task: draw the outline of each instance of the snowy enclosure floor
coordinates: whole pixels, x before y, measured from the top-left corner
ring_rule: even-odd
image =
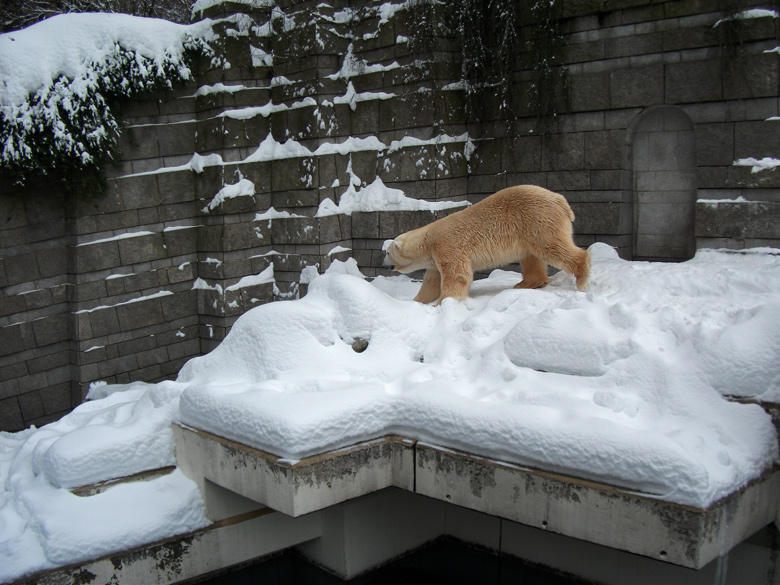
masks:
[[[243,315],[217,350],[188,362],[176,381],[94,386],[87,402],[56,423],[14,434],[0,433],[0,580],[94,558],[208,525],[196,486],[179,471],[147,481],[116,485],[88,498],[72,494],[73,488],[174,464],[171,423],[175,421],[293,460],[381,436],[397,434],[484,457],[635,490],[668,502],[705,507],[748,484],[778,461],[777,436],[769,416],[760,406],[727,400],[780,402],[780,257],[776,250],[700,251],[691,262],[668,264],[623,261],[607,245],[592,245],[593,267],[589,291],[577,292],[572,277],[559,272],[543,290],[512,290],[521,276],[500,270],[473,284],[470,299],[426,306],[410,301],[420,284],[402,276],[364,280],[353,262],[339,263],[311,282],[306,298],[260,306]]]
[[[591,290],[578,293],[570,276],[559,272],[545,290],[517,290],[518,274],[499,271],[473,285],[470,300],[447,299],[439,308],[409,301],[419,285],[404,278],[377,278],[371,283],[352,274],[328,274],[313,281],[305,299],[267,305],[244,314],[217,350],[187,363],[177,381],[186,386],[180,401],[181,422],[293,460],[374,437],[397,434],[509,462],[638,490],[668,501],[704,507],[761,474],[777,457],[777,440],[770,418],[760,406],[728,402],[723,394],[777,401],[780,390],[780,256],[769,253],[700,252],[694,260],[677,265],[622,261],[607,245],[594,245]],[[355,352],[353,342],[365,339],[367,349]]]

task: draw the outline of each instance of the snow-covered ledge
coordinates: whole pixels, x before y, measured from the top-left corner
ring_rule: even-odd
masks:
[[[321,548],[339,557],[352,556],[347,537],[351,530],[366,530],[367,519],[348,528],[345,510],[359,498],[380,498],[392,486],[404,502],[422,500],[485,516],[503,525],[509,522],[687,568],[701,568],[776,519],[780,489],[778,439],[771,418],[760,405],[734,403],[777,401],[777,325],[780,321],[780,258],[772,250],[702,251],[691,262],[664,265],[622,261],[610,247],[599,243],[590,247],[593,265],[589,292],[577,292],[569,276],[558,272],[544,291],[513,290],[519,275],[498,270],[472,285],[467,301],[446,300],[439,308],[410,302],[420,284],[397,278],[364,279],[346,263],[311,281],[306,297],[291,303],[273,303],[244,314],[218,349],[185,364],[176,383],[183,386],[175,428],[177,465],[199,486],[211,520],[266,506],[295,518],[318,511],[343,527],[335,530],[324,520]],[[399,530],[399,543],[412,543],[409,533]],[[325,553],[312,560],[328,565]],[[336,574],[355,575],[334,566]]]
[[[252,507],[268,506],[293,518],[329,508],[345,501],[393,487],[533,527],[690,568],[700,569],[776,519],[780,489],[780,470],[774,468],[750,484],[704,509],[667,502],[617,487],[497,461],[394,436],[384,437],[293,462],[192,427],[174,425],[177,464],[200,487],[211,520],[241,513]]]

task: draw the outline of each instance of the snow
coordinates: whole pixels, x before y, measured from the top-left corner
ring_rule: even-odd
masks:
[[[198,15],[202,12],[212,7],[222,4],[225,0],[196,0],[192,6],[191,11],[194,16]],[[275,0],[231,0],[232,3],[244,5],[248,7],[257,8],[265,7],[270,8],[275,6]]]
[[[354,55],[354,47],[351,42],[344,57],[342,66],[340,70],[334,74],[326,76],[331,80],[343,79],[348,80],[352,77],[372,73],[390,71],[401,67],[396,60],[388,65],[374,64],[368,65],[365,59],[360,59]]]
[[[93,386],[88,401],[55,423],[13,434],[0,433],[0,581],[125,550],[209,525],[196,486],[178,471],[152,480],[118,484],[88,498],[73,495],[72,488],[174,465],[171,422],[180,421],[296,461],[311,454],[394,433],[516,464],[559,472],[634,489],[666,501],[704,507],[749,482],[778,459],[776,432],[762,408],[724,398],[780,403],[780,254],[767,248],[738,252],[702,250],[689,263],[667,264],[622,261],[609,246],[595,244],[590,292],[580,294],[567,274],[557,274],[544,290],[514,290],[519,275],[499,270],[473,285],[470,299],[426,307],[412,301],[420,283],[404,276],[365,279],[354,260],[334,261],[324,276],[308,265],[300,281],[310,285],[304,299],[258,306],[241,317],[218,349],[185,365],[176,381]],[[188,26],[116,14],[84,15],[57,16],[23,31],[0,35],[0,106],[16,106],[58,78],[85,75],[85,64],[102,59],[117,44],[154,60],[180,48],[185,35],[203,38],[210,34],[210,20]],[[463,142],[466,159],[475,147],[467,134],[422,140],[410,136],[386,145],[373,136],[320,145],[314,152],[292,139],[280,144],[270,134],[244,162],[372,151],[392,153],[400,149]],[[466,203],[418,201],[376,179],[365,186],[349,166],[350,181],[338,203],[323,201],[316,216],[359,211],[441,209]],[[346,80],[345,94],[333,100],[354,107],[358,101],[395,98],[396,93],[355,92],[352,76],[395,69],[399,64],[371,65],[354,57],[351,46],[334,78]],[[240,120],[318,104],[309,96],[299,102],[227,111],[219,115]],[[204,212],[229,198],[254,195],[254,184],[242,178],[216,193]],[[152,172],[195,171],[225,164],[219,154],[195,154],[187,164]],[[245,277],[224,292],[274,281],[273,266],[259,274]],[[200,87],[195,95],[233,93],[253,88],[218,84]],[[778,159],[735,160],[756,172],[780,166]],[[405,5],[384,4],[378,12],[382,24]],[[774,10],[740,12],[739,18],[778,17]],[[271,208],[254,221],[295,216]],[[355,338],[367,339],[369,348],[358,355],[350,347]],[[192,289],[224,291],[198,277]],[[81,245],[149,235],[138,231]],[[220,0],[197,0],[192,13],[204,10]],[[172,294],[162,291],[118,304],[136,302]],[[239,0],[255,6],[273,6],[269,0]],[[271,87],[295,83],[276,75]],[[460,81],[443,89],[464,89]],[[350,17],[344,10],[333,19]]]
[[[267,211],[261,213],[257,213],[255,216],[254,221],[262,221],[266,220],[271,221],[274,219],[296,218],[305,217],[299,215],[293,214],[287,211],[277,211],[274,207],[270,207]]]
[[[778,18],[778,12],[774,10],[758,8],[751,9],[739,12],[734,15],[717,21],[713,27],[716,27],[725,22],[732,20],[745,20],[761,18]]]
[[[222,289],[221,285],[217,284],[213,285],[209,285],[207,281],[199,277],[194,280],[191,290],[212,290],[222,294]]]
[[[103,305],[88,309],[83,309],[75,312],[74,314],[83,314],[105,309],[134,303],[163,297],[172,295],[174,293],[170,291],[162,290],[155,293],[135,298],[112,305]]]
[[[270,133],[268,135],[258,147],[255,152],[242,161],[244,163],[261,162],[291,158],[310,156],[312,154],[310,150],[296,141],[289,139],[283,143],[276,141]]]
[[[271,80],[270,88],[288,85],[293,85],[295,82],[282,75],[275,75]]]
[[[0,35],[0,80],[0,106],[20,106],[32,94],[43,88],[49,88],[60,75],[73,79],[87,76],[87,66],[103,61],[113,52],[117,44],[159,64],[165,55],[176,54],[179,58],[183,53],[183,41],[189,35],[200,38],[212,38],[212,21],[206,20],[190,25],[181,25],[158,19],[144,18],[121,14],[91,13],[73,13],[54,16],[25,29]]]
[[[109,237],[81,243],[76,245],[76,247],[86,246],[120,240],[151,235],[154,233],[150,231],[142,230],[143,231],[130,232],[124,233]]]
[[[268,53],[262,49],[257,47],[250,46],[249,48],[253,67],[273,67],[273,55]]]
[[[444,86],[442,88],[443,91],[459,91],[463,90],[464,91],[467,89],[465,81],[461,80],[461,81],[451,83]]]
[[[239,290],[243,288],[264,284],[273,283],[275,282],[274,271],[273,265],[270,265],[258,275],[251,275],[242,277],[236,284],[229,286],[225,289],[226,292]]]
[[[448,153],[452,159],[461,156],[470,161],[476,147],[468,132],[456,136],[440,134],[432,138],[422,139],[406,136],[399,140],[393,140],[389,147],[375,136],[370,136],[363,138],[351,136],[338,143],[334,142],[325,142],[312,151],[298,141],[291,138],[282,143],[276,140],[270,132],[251,155],[240,161],[231,161],[231,166],[256,162],[266,162],[291,158],[300,158],[316,156],[338,155],[347,156],[356,152],[376,151],[378,155],[386,153],[391,154],[405,148],[411,148],[425,146],[442,146],[448,144],[463,144],[463,154],[456,151]],[[131,173],[123,176],[130,177],[187,171],[192,171],[199,174],[207,167],[222,166],[226,164],[220,155],[216,153],[205,155],[194,153],[189,161],[181,165],[166,167],[139,173]],[[238,119],[249,119],[258,115],[265,116],[273,112],[315,105],[310,97],[288,106],[267,104],[258,108],[246,108],[242,110],[231,110],[221,115]],[[443,151],[438,154],[443,157],[447,153]],[[386,159],[386,166],[390,162]]]
[[[448,144],[463,144],[463,153],[453,152],[449,156],[462,156],[469,160],[475,147],[468,133],[455,136],[443,134],[427,139],[408,137],[393,141],[388,146],[374,136],[364,137],[349,137],[341,142],[325,143],[313,151],[293,139],[280,143],[269,133],[254,152],[241,161],[231,164],[240,164],[296,158],[336,155],[349,156],[353,153],[371,151],[391,154],[402,149],[426,146],[440,146]],[[467,203],[448,201],[430,202],[407,197],[402,190],[389,187],[378,177],[370,184],[362,186],[362,180],[353,173],[350,159],[347,170],[350,176],[350,183],[340,197],[338,205],[330,199],[325,199],[320,205],[315,216],[320,217],[331,215],[388,210],[426,210],[432,211],[468,205]],[[195,153],[189,162],[175,167],[167,167],[139,174],[152,174],[190,170],[200,174],[206,166],[218,166],[226,164],[217,153],[205,156]],[[224,186],[202,211],[206,213],[214,209],[226,199],[254,195],[254,184],[242,178],[238,183]],[[255,215],[255,221],[287,217],[301,217],[271,208],[266,212]],[[253,115],[258,115],[257,109],[252,107]]]
[[[318,265],[309,265],[311,266],[306,266],[302,269],[299,281],[300,284],[305,284],[307,285],[319,276]]]
[[[190,229],[196,229],[201,226],[195,225],[174,225],[172,226],[164,227],[163,232],[170,232],[183,230]]]
[[[211,166],[219,166],[224,164],[222,158],[219,154],[211,154],[204,156],[194,153],[190,161],[183,166],[184,169],[189,169],[198,174],[202,173],[205,168]],[[172,169],[160,169],[160,172],[179,170],[179,168],[174,168]],[[145,174],[154,174],[154,170],[153,172]]]
[[[239,197],[254,196],[256,192],[254,183],[247,179],[241,179],[238,183],[224,186],[214,197],[207,206],[202,209],[202,213],[208,213],[217,207],[226,200]]]
[[[193,97],[200,97],[210,95],[227,93],[231,94],[250,89],[252,89],[244,85],[231,85],[229,86],[222,83],[215,83],[217,84],[201,86],[197,89]]]
[[[70,488],[173,465],[172,420],[219,434],[290,460],[393,433],[509,463],[563,473],[636,490],[665,501],[704,507],[745,485],[778,460],[777,437],[770,418],[760,406],[725,400],[725,396],[780,403],[780,253],[771,249],[699,251],[693,260],[677,264],[623,261],[605,243],[591,246],[593,266],[589,292],[578,292],[570,275],[556,273],[547,289],[513,290],[521,275],[500,270],[473,284],[469,300],[447,300],[437,307],[412,302],[420,283],[402,275],[365,280],[354,260],[335,261],[323,276],[308,267],[309,292],[303,299],[262,305],[245,313],[214,352],[187,362],[176,381],[92,386],[90,400],[56,423],[14,434],[0,433],[0,581],[39,570],[79,562],[208,525],[196,487],[178,471],[155,479],[115,485],[92,497],[73,496]],[[350,346],[357,337],[368,341],[367,350],[357,354]],[[255,279],[272,279],[268,270]]]
[[[378,9],[378,14],[380,17],[380,25],[384,23],[388,22],[394,17],[397,12],[406,8],[405,3],[396,4],[388,3],[383,3]]]
[[[336,246],[327,252],[328,257],[330,257],[336,254],[343,252],[347,252],[351,250],[351,248],[344,247],[339,245]]]
[[[751,172],[754,174],[766,170],[770,170],[780,166],[780,159],[778,159],[767,157],[761,159],[751,158],[738,159],[732,164],[735,166],[748,166],[752,167]]]
[[[432,211],[466,206],[467,202],[446,201],[430,202],[407,197],[402,190],[388,187],[384,183],[378,176],[372,183],[360,189],[355,189],[355,183],[360,183],[359,179],[351,182],[346,191],[341,196],[337,206],[329,197],[321,203],[316,214],[317,218],[339,214],[350,215],[355,212],[395,211],[399,210],[406,211],[423,210]]]
[[[178,471],[150,481],[120,484],[92,497],[75,496],[68,488],[174,464],[170,424],[177,412],[181,386],[172,382],[154,385],[136,383],[125,386],[97,386],[92,389],[94,396],[102,398],[87,402],[65,417],[40,429],[31,428],[16,434],[0,433],[0,581],[4,582],[31,572],[84,561],[208,525],[197,487]]]
[[[397,95],[393,93],[383,92],[365,92],[357,93],[351,80],[349,81],[344,95],[335,97],[333,101],[336,104],[347,104],[353,112],[356,110],[356,106],[358,102],[376,100],[388,100],[397,97]]]
[[[471,299],[432,307],[409,302],[418,285],[398,278],[366,282],[350,270],[348,274],[328,273],[310,283],[308,295],[298,302],[267,305],[244,315],[218,349],[186,364],[177,382],[187,385],[180,404],[182,421],[292,460],[392,432],[498,459],[636,489],[668,501],[704,507],[756,477],[777,458],[776,436],[770,420],[760,407],[727,402],[723,394],[780,401],[780,340],[776,335],[780,322],[780,256],[767,251],[741,254],[703,251],[687,264],[630,263],[619,259],[608,246],[595,245],[591,292],[578,293],[569,275],[557,274],[548,290],[512,290],[518,275],[500,271],[474,285]],[[368,350],[356,355],[349,345],[357,338],[369,339]]]
[[[189,162],[182,165],[167,167],[163,167],[150,171],[135,173],[124,175],[125,177],[136,176],[142,176],[160,174],[164,173],[185,171],[189,170],[198,174],[202,173],[205,168],[213,166],[221,166],[225,164],[221,156],[215,153],[204,156],[195,152]]]
[[[172,82],[192,79],[192,73],[185,57],[187,48],[214,55],[207,43],[215,38],[211,21],[207,20],[185,26],[162,20],[131,16],[125,14],[73,13],[54,16],[22,30],[0,35],[0,112],[3,149],[1,153],[4,164],[19,170],[18,180],[23,181],[27,169],[34,167],[44,173],[63,164],[92,165],[111,149],[120,130],[108,101],[111,95],[129,95],[158,87],[172,87]]]
[[[448,153],[451,158],[462,157],[469,161],[476,147],[468,133],[454,136],[443,133],[427,140],[408,136],[387,145],[374,136],[364,137],[349,137],[340,142],[329,142],[321,144],[313,151],[291,138],[280,144],[270,132],[253,152],[243,160],[231,162],[232,165],[288,159],[334,155],[350,156],[354,153],[374,151],[379,155],[392,154],[402,149],[428,146],[441,147],[448,144],[463,144],[463,152],[453,151]],[[350,183],[340,197],[338,205],[328,198],[320,204],[316,215],[320,217],[337,214],[349,214],[360,211],[403,210],[427,210],[432,211],[466,205],[466,202],[428,202],[407,197],[402,190],[387,187],[378,176],[371,184],[358,188],[364,183],[353,172],[350,158],[347,169],[350,176]],[[225,165],[220,154],[201,155],[196,152],[188,163],[172,167],[167,167],[127,176],[147,175],[191,170],[199,174],[207,167]],[[223,187],[203,210],[204,213],[212,210],[227,198],[254,195],[254,184],[242,178],[238,183]],[[271,208],[267,212],[256,215],[255,221],[285,217],[301,217]],[[313,179],[309,176],[305,176],[300,179],[305,184]],[[252,117],[260,113],[257,108],[250,108]],[[447,151],[440,151],[438,157],[448,156]],[[339,186],[337,178],[332,186]],[[385,159],[386,166],[391,162]],[[264,111],[270,106],[263,106]]]
[[[763,203],[759,201],[750,201],[739,195],[738,197],[730,199],[727,198],[723,199],[698,199],[696,203],[701,203],[711,208],[716,208],[722,204],[736,204],[759,205]]]
[[[316,156],[323,156],[333,154],[346,155],[357,152],[370,151],[381,151],[387,148],[376,136],[370,136],[366,138],[350,137],[340,143],[325,143],[319,146],[313,153]]]
[[[308,97],[289,105],[285,104],[274,104],[270,101],[265,106],[253,107],[249,107],[232,110],[228,110],[218,115],[218,117],[225,117],[233,119],[242,120],[251,119],[258,115],[265,117],[269,117],[272,113],[291,110],[305,107],[316,106],[316,102],[312,97]]]
[[[242,277],[238,282],[225,288],[224,292],[230,292],[239,290],[247,287],[270,283],[274,283],[275,281],[273,265],[270,265],[258,275],[250,275]],[[198,277],[193,283],[192,290],[206,290],[215,291],[222,296],[223,293],[223,287],[219,284],[210,285],[205,279]],[[221,261],[207,258],[206,262],[213,262],[220,266]]]

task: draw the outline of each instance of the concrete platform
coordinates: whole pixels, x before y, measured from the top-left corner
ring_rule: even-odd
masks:
[[[293,518],[393,486],[414,492],[414,464],[415,442],[399,437],[387,437],[294,462],[289,461],[198,429],[173,424],[176,447],[177,466],[191,479],[197,483],[204,497],[207,514],[211,520],[217,520],[243,512],[252,507],[246,500],[269,507]],[[219,488],[224,488],[242,497],[244,501],[228,494],[220,493]]]
[[[153,543],[76,565],[50,570],[15,581],[10,585],[100,585],[104,584],[163,585],[199,580],[207,575],[319,538],[322,534],[320,513],[296,519],[266,508],[221,521],[199,531]]]
[[[677,505],[611,486],[493,461],[395,436],[382,438],[295,462],[289,461],[200,430],[174,425],[177,463],[184,473],[199,484],[210,519],[217,520],[264,505],[293,517],[309,514],[392,486],[483,514],[684,567],[698,569],[724,555],[743,540],[776,519],[780,489],[780,470],[774,469],[751,484],[705,510]],[[321,564],[328,566],[327,559],[317,558]]]
[[[528,469],[418,443],[416,447],[416,492],[461,506],[559,534],[695,569],[701,568],[774,520],[780,491],[780,474],[777,469],[705,510],[657,500],[611,486],[557,474]]]

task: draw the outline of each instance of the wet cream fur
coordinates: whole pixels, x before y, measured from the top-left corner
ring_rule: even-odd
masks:
[[[438,220],[424,227],[401,234],[386,249],[385,265],[405,274],[422,269],[426,270],[422,286],[414,300],[424,303],[441,302],[445,297],[466,298],[476,270],[490,269],[517,262],[521,263],[523,278],[514,288],[540,288],[548,284],[547,265],[552,265],[574,276],[579,290],[587,288],[590,269],[590,254],[574,244],[572,238],[573,212],[564,197],[540,187],[527,185],[504,189],[470,207]]]

